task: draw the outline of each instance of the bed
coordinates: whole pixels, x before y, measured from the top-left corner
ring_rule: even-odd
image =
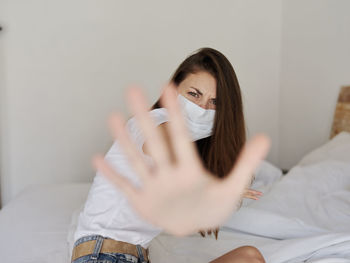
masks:
[[[197,234],[179,238],[163,233],[153,240],[150,246],[150,256],[152,263],[160,263],[167,257],[167,263],[184,262],[207,262],[239,246],[248,245],[256,246],[261,251],[268,262],[350,262],[350,133],[341,132],[327,143],[306,156],[283,177],[281,170],[265,161],[259,167],[253,187],[262,191],[264,195],[259,201],[245,200],[241,209],[230,217],[220,229],[218,241],[212,236],[204,238]],[[72,239],[78,216],[91,185],[85,182],[76,184],[48,185],[28,188],[1,210],[0,217],[0,248],[1,262],[26,263],[69,262]]]
[[[164,257],[170,263],[186,262],[191,263],[207,262],[239,246],[248,245],[257,247],[269,263],[296,262],[320,263],[327,262],[350,262],[350,132],[337,130],[330,141],[308,154],[284,176],[282,171],[267,161],[262,162],[257,171],[252,188],[262,191],[265,195],[258,201],[244,200],[242,208],[231,216],[220,229],[218,241],[212,236],[203,238],[200,233],[180,238],[162,233],[153,240],[150,246],[150,258],[152,263],[164,263]],[[73,234],[76,226],[78,215],[84,203],[90,187],[90,183],[75,183],[77,184],[45,185],[32,187],[25,190],[0,211],[0,248],[1,262],[22,263],[55,263],[70,262],[70,252],[73,245]]]

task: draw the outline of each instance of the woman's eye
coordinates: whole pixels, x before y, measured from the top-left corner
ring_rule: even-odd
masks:
[[[210,102],[212,102],[212,104],[216,105],[216,100],[214,99]]]
[[[193,92],[189,92],[187,93],[194,97],[198,98],[199,95],[197,93]]]

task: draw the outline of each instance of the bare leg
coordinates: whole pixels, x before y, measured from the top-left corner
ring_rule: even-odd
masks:
[[[262,255],[258,249],[252,246],[245,246],[232,250],[229,252],[210,262],[211,263],[265,263],[265,261]]]

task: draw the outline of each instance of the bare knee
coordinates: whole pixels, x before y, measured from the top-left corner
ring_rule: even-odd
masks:
[[[236,250],[240,250],[241,253],[251,261],[248,262],[255,263],[265,263],[265,261],[261,253],[256,247],[250,246],[244,246],[239,248]]]
[[[211,263],[265,263],[265,261],[262,255],[258,249],[252,246],[244,246],[234,249],[229,252],[210,262]]]

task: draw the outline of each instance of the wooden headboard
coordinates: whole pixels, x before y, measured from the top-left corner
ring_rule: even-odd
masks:
[[[332,128],[330,138],[332,138],[339,133],[343,131],[345,131],[350,132],[350,86],[345,86],[347,87],[342,87],[339,94],[338,100],[335,111]]]

